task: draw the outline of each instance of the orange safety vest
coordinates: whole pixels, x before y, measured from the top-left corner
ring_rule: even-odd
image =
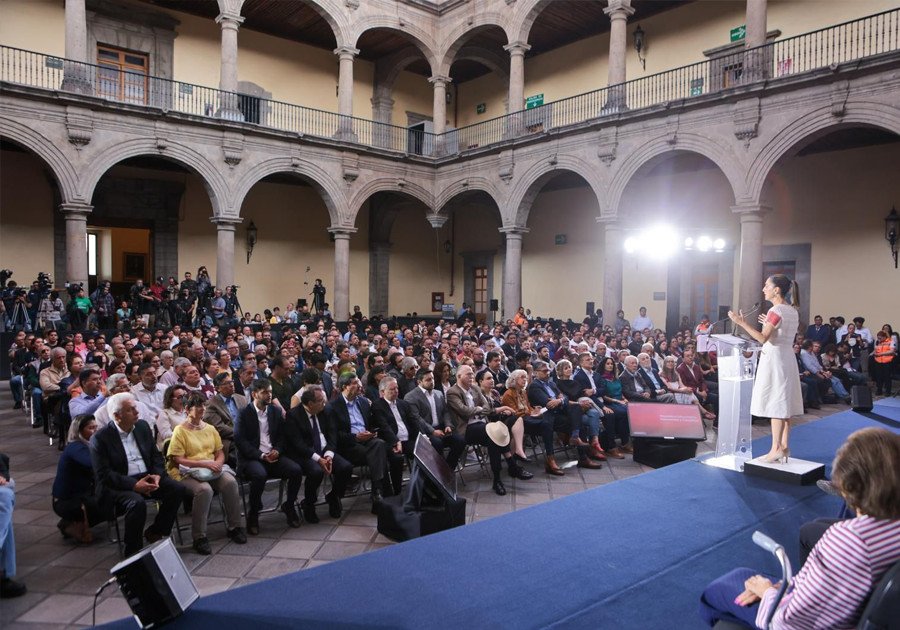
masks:
[[[876,345],[875,352],[878,353],[889,353],[891,349],[891,343],[889,339],[884,342]],[[876,362],[884,364],[889,363],[893,360],[893,356],[889,354],[882,354],[884,355],[874,357]]]

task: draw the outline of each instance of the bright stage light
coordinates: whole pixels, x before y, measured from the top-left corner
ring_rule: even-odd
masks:
[[[694,245],[694,239],[690,237],[686,237],[684,241],[684,248],[687,250],[692,250]]]
[[[718,252],[722,252],[724,249],[726,244],[725,240],[721,238],[716,238],[713,243],[713,248]]]
[[[624,244],[624,248],[627,253],[632,254],[637,250],[637,241],[634,237],[630,237],[625,240]]]
[[[698,238],[697,242],[697,246],[700,251],[705,252],[709,251],[712,246],[712,239],[705,235]]]

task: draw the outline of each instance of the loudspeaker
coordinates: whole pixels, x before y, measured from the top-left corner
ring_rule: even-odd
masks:
[[[595,302],[586,302],[586,315],[588,316],[592,316],[595,312]]]
[[[634,452],[633,457],[634,461],[656,469],[690,459],[696,456],[697,442],[692,440],[669,440],[662,438],[632,438]]]
[[[170,538],[165,538],[133,555],[114,566],[110,571],[115,578],[134,615],[143,628],[159,625],[176,617],[185,611],[191,604],[199,598],[199,593],[188,571]]]
[[[489,310],[492,312],[497,312],[499,309],[499,304],[497,299],[491,299],[490,301]]]
[[[303,298],[299,298],[297,305],[297,308],[302,308],[308,305],[307,299]]]
[[[871,390],[866,385],[856,385],[851,388],[851,406],[853,411],[864,412],[872,411],[873,407],[873,402]]]

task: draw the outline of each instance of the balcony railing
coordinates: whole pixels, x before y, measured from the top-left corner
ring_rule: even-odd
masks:
[[[447,132],[460,152],[490,145],[501,141],[595,120],[611,115],[648,108],[679,100],[688,99],[759,81],[801,74],[833,65],[900,50],[900,8],[836,25],[750,49],[742,49],[737,52],[549,103]]]
[[[81,94],[140,107],[149,107],[196,116],[252,123],[270,129],[347,142],[407,154],[429,156],[452,155],[556,129],[696,97],[762,81],[797,75],[834,65],[900,50],[900,9],[895,9],[757,47],[740,51],[502,116],[437,135],[432,133],[295,105],[142,74],[112,66],[85,64],[22,49],[0,46],[0,82]]]

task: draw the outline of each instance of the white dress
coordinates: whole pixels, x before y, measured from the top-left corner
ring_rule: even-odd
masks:
[[[750,411],[752,415],[769,418],[786,418],[803,415],[803,402],[797,361],[793,349],[793,340],[798,329],[799,315],[795,308],[786,304],[772,306],[767,315],[767,322],[774,326],[773,332],[761,350],[752,394]]]

